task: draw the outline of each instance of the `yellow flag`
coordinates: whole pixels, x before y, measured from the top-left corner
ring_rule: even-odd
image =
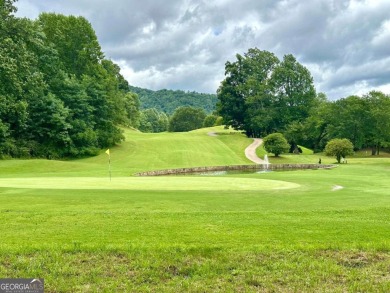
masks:
[[[105,153],[108,155],[110,155],[110,149],[107,149]]]

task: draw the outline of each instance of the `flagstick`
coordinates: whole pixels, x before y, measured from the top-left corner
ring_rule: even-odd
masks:
[[[110,183],[111,181],[111,165],[110,154],[109,156],[109,173]]]
[[[105,153],[108,155],[109,170],[107,171],[109,171],[109,175],[110,181],[111,183],[111,164],[110,149],[107,149]]]

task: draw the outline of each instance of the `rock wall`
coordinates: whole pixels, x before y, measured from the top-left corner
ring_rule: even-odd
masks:
[[[316,169],[330,169],[336,167],[336,165],[310,164],[259,164],[255,165],[241,165],[219,166],[198,167],[186,168],[168,169],[151,171],[136,173],[135,176],[151,176],[174,175],[189,174],[196,173],[201,173],[217,171],[261,171],[265,170],[284,171],[293,170]]]

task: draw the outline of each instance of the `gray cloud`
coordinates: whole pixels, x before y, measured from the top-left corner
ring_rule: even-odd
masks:
[[[312,72],[318,91],[323,91],[332,99],[363,93],[376,88],[390,93],[390,14],[390,2],[386,0],[318,0],[312,1],[286,0],[282,1],[268,0],[263,1],[251,0],[234,1],[230,0],[179,0],[165,1],[145,0],[141,1],[129,0],[118,0],[114,2],[107,0],[69,0],[65,2],[45,0],[19,0],[16,5],[19,9],[19,15],[34,18],[41,12],[53,12],[84,16],[92,23],[106,56],[117,62],[122,67],[122,72],[132,85],[156,89],[165,88],[189,90],[204,92],[215,92],[224,77],[224,65],[227,60],[234,61],[236,52],[242,54],[252,47],[271,51],[281,58],[286,54],[291,53]]]

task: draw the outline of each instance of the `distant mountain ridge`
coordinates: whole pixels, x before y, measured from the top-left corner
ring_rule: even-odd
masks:
[[[139,97],[141,104],[141,109],[155,108],[156,109],[164,112],[169,115],[173,113],[178,107],[184,106],[188,106],[200,108],[204,109],[208,114],[212,113],[216,108],[217,98],[216,94],[209,94],[193,92],[187,92],[180,90],[169,90],[165,89],[156,91],[151,90],[132,86],[129,86],[130,91],[136,93]]]

